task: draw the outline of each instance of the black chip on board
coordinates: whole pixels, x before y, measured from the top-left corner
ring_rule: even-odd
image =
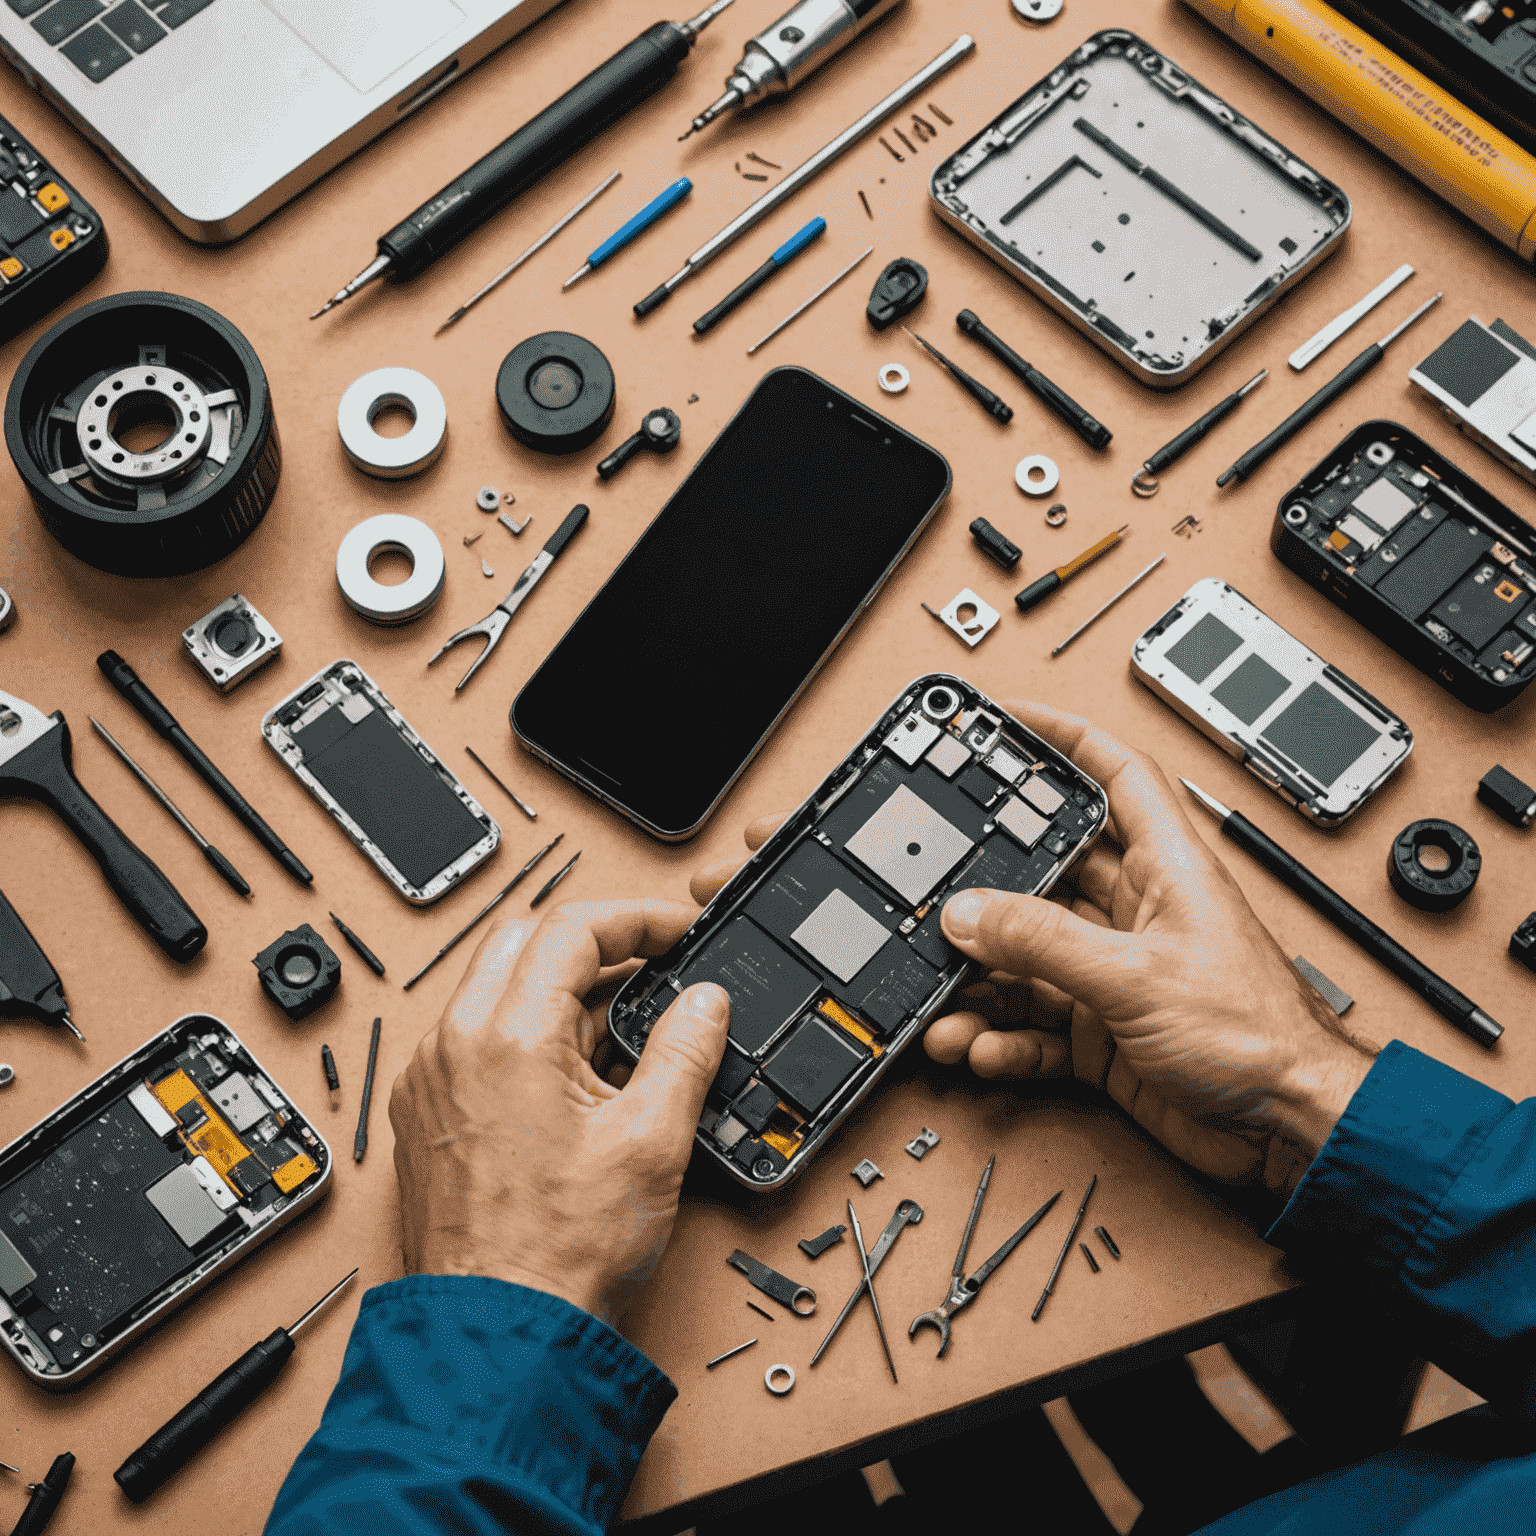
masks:
[[[712,1085],[712,1092],[727,1100],[733,1099],[749,1080],[754,1069],[752,1063],[728,1041],[722,1061]]]
[[[1005,789],[998,779],[978,764],[974,764],[958,776],[955,782],[963,792],[982,806],[988,805]]]
[[[867,1057],[846,1035],[815,1018],[798,1028],[774,1054],[760,1074],[784,1098],[809,1118],[813,1118],[834,1097]]]
[[[1519,363],[1518,355],[1469,319],[1418,366],[1417,370],[1443,389],[1464,406],[1470,406]]]
[[[743,914],[734,918],[678,976],[684,987],[711,981],[721,986],[731,998],[729,1038],[749,1055],[760,1051],[810,1000],[820,987],[819,978]]]
[[[778,1105],[778,1097],[774,1090],[765,1083],[759,1081],[732,1103],[731,1113],[757,1135],[762,1135]]]
[[[900,1027],[931,994],[939,973],[900,939],[892,939],[858,975],[848,989],[847,998],[857,1013],[887,1034]]]
[[[1447,518],[1431,535],[1377,584],[1377,591],[1401,611],[1417,617],[1428,611],[1438,599],[1461,579],[1473,565],[1484,558],[1492,545],[1492,537],[1454,518]]]
[[[1527,603],[1529,595],[1524,585],[1504,575],[1498,565],[1483,565],[1463,580],[1436,605],[1431,615],[1474,649],[1483,648],[1517,616]]]

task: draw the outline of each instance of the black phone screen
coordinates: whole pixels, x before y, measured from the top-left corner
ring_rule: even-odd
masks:
[[[785,367],[768,373],[512,704],[511,723],[520,740],[665,839],[693,835],[844,629],[878,587],[948,492],[951,474],[944,457],[806,370]]]

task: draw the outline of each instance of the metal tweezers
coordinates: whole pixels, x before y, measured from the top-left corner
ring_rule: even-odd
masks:
[[[483,620],[456,633],[429,659],[428,666],[432,665],[456,644],[472,637],[483,637],[486,642],[479,654],[456,686],[455,691],[461,691],[495,648],[512,617],[570,540],[583,525],[589,514],[589,507],[578,503],[562,522],[534,560],[522,573],[505,599]]]
[[[941,1340],[937,1355],[941,1359],[949,1347],[951,1337],[950,1318],[974,1299],[985,1281],[1050,1210],[1063,1191],[1058,1191],[1038,1210],[986,1261],[968,1279],[963,1277],[969,1248],[995,1163],[995,1153],[984,1169],[954,1264],[948,1296],[941,1306],[915,1318],[909,1328],[909,1338],[925,1323],[940,1330]]]

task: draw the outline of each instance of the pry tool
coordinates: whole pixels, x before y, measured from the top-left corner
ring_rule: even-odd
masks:
[[[870,1276],[876,1272],[902,1232],[909,1225],[917,1225],[923,1218],[923,1210],[915,1201],[904,1199],[898,1203],[890,1221],[868,1256]],[[862,1277],[810,1361],[811,1368],[816,1365],[855,1306],[863,1293],[865,1282]]]
[[[359,1273],[356,1267],[291,1326],[277,1329],[252,1347],[192,1399],[190,1403],[140,1446],[114,1473],[114,1479],[133,1503],[141,1503],[273,1384],[285,1363],[295,1352],[294,1336]]]
[[[589,514],[589,507],[579,503],[562,522],[535,559],[521,574],[505,599],[483,620],[456,633],[431,657],[427,665],[432,666],[451,648],[464,640],[477,637],[486,640],[483,649],[457,684],[455,691],[461,691],[494,650],[512,617],[569,542],[583,525]]]
[[[521,193],[666,84],[689,55],[700,32],[733,1],[719,0],[687,22],[657,22],[462,173],[377,242],[377,256],[309,318],[315,319],[386,275],[396,282],[413,278],[474,232]]]
[[[1121,541],[1129,525],[1122,525],[1071,560],[1047,573],[1016,594],[1015,602],[1020,611],[1027,611],[1057,590],[1067,581],[1112,549]]]
[[[951,1339],[950,1319],[973,1300],[991,1274],[1044,1217],[1060,1197],[1062,1191],[1057,1191],[1007,1239],[1005,1243],[968,1278],[964,1278],[964,1270],[969,1248],[995,1163],[995,1153],[984,1169],[954,1264],[948,1296],[942,1306],[915,1317],[909,1328],[909,1338],[923,1325],[934,1326],[942,1335],[937,1357],[942,1358],[948,1349]]]
[[[568,289],[586,275],[598,268],[649,228],[667,212],[688,196],[694,184],[687,177],[678,179],[637,212],[616,231],[591,252],[585,263],[562,284],[562,290]]]
[[[0,1016],[27,1015],[48,1023],[61,1023],[83,1042],[84,1037],[71,1019],[61,979],[43,951],[4,895],[0,891]]]
[[[71,768],[70,734],[62,712],[46,716],[34,706],[0,690],[0,795],[36,799],[57,813],[96,861],[114,892],[162,950],[174,960],[185,962],[198,953],[207,942],[207,930],[160,869],[118,828],[78,782]]]
[[[76,1459],[74,1455],[66,1452],[56,1457],[42,1482],[26,1485],[31,1497],[12,1531],[12,1536],[41,1536],[50,1522],[68,1486]]]
[[[894,1383],[899,1381],[890,1351],[871,1271],[869,1257],[864,1244],[860,1223],[849,1198],[847,1206],[854,1233],[864,1277],[863,1283],[872,1304],[882,1345]]]

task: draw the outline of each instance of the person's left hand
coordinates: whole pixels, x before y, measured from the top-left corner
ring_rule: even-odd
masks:
[[[654,1026],[641,1060],[622,1090],[599,1077],[591,1061],[603,1027],[582,1002],[612,966],[665,953],[697,915],[685,906],[659,900],[560,906],[538,923],[499,923],[482,942],[438,1025],[425,1036],[392,1090],[390,1109],[402,1206],[403,1248],[407,1272],[489,1275],[557,1295],[613,1324],[653,1270],[669,1238],[704,1096],[725,1049],[730,999],[711,983],[689,988]]]

